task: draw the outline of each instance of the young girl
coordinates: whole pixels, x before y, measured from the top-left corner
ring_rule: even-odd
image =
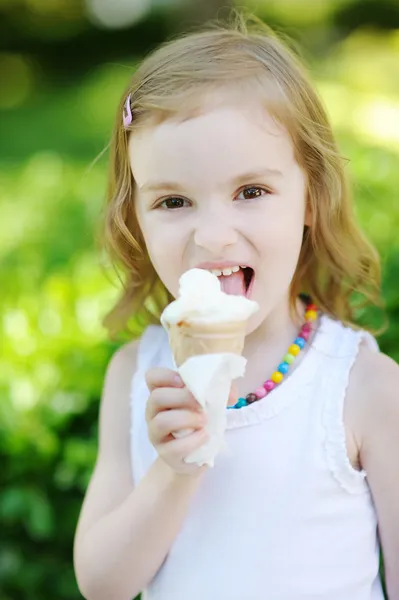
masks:
[[[356,226],[346,185],[343,166],[324,109],[294,54],[261,24],[252,27],[240,16],[235,24],[192,33],[163,45],[143,61],[123,96],[117,118],[112,149],[112,171],[106,222],[108,238],[115,254],[127,269],[123,295],[106,322],[116,332],[134,315],[136,324],[149,324],[139,342],[128,343],[114,355],[106,375],[100,414],[99,455],[77,528],[74,559],[79,588],[87,600],[129,600],[142,590],[147,600],[382,600],[383,593],[378,571],[381,542],[389,600],[399,600],[399,369],[391,359],[380,353],[373,335],[353,325],[352,293],[378,304],[379,263],[375,252]],[[159,324],[159,313],[177,293],[180,275],[194,266],[216,272],[226,293],[243,294],[257,301],[260,308],[249,323],[244,352],[248,361],[246,372],[228,401],[226,439],[229,450],[218,455],[213,468],[189,465],[183,460],[206,441],[206,418],[174,369],[166,333]],[[170,433],[189,428],[196,431],[178,440]]]

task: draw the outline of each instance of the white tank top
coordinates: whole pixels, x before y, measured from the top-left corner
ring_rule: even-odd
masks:
[[[226,440],[230,451],[217,456],[214,467],[206,472],[180,531],[164,563],[142,596],[143,600],[383,600],[383,594],[379,574],[379,550],[376,515],[365,473],[354,470],[347,456],[343,418],[343,406],[350,370],[356,358],[360,341],[364,338],[370,347],[378,351],[376,340],[365,331],[357,332],[323,315],[316,336],[300,364],[285,381],[268,396],[246,407],[227,411]],[[133,379],[131,409],[131,439],[133,480],[136,485],[158,455],[146,436],[145,407],[149,393],[143,377],[147,369],[154,365],[174,368],[166,334],[161,327],[151,326],[145,331],[140,344],[137,369]]]

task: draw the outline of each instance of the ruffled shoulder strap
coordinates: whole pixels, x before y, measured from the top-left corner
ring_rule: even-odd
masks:
[[[165,360],[169,347],[166,333],[161,326],[151,325],[145,329],[139,342],[136,371],[133,376],[131,391],[131,400],[136,405],[141,401],[148,391],[145,381],[145,374],[148,369],[155,366],[165,366]]]
[[[161,356],[166,335],[164,330],[161,326],[155,325],[149,325],[142,334],[139,343],[137,362],[137,370],[146,370],[157,363],[157,359]]]
[[[338,321],[327,319],[324,339],[320,341],[323,346],[318,348],[325,353],[324,373],[321,379],[322,384],[321,397],[323,401],[323,414],[322,418],[325,432],[325,448],[328,466],[333,476],[346,491],[352,494],[365,493],[368,489],[365,480],[366,472],[355,470],[350,462],[347,451],[344,421],[344,404],[351,370],[357,358],[362,340],[374,351],[379,351],[378,345],[374,337],[365,330],[356,331]]]

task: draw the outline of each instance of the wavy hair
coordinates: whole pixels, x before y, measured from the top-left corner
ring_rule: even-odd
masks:
[[[103,321],[111,336],[123,331],[137,334],[147,324],[158,321],[161,312],[171,298],[151,264],[135,214],[134,201],[134,182],[128,158],[128,140],[130,132],[145,124],[161,122],[167,118],[184,119],[196,114],[210,97],[223,97],[227,93],[244,102],[246,97],[257,95],[265,108],[290,134],[298,163],[307,176],[307,201],[311,206],[312,224],[304,229],[303,240],[296,271],[290,285],[290,305],[293,310],[298,293],[307,293],[324,313],[356,328],[356,309],[367,306],[383,306],[380,290],[381,272],[379,254],[361,231],[356,221],[345,172],[345,160],[340,154],[324,107],[307,75],[300,58],[289,42],[255,17],[233,10],[233,17],[224,23],[212,22],[202,29],[186,33],[163,44],[145,58],[135,72],[120,101],[110,148],[111,155],[109,181],[105,211],[103,241],[123,284],[122,294]],[[122,118],[124,104],[129,94],[133,120],[127,130],[123,127]]]

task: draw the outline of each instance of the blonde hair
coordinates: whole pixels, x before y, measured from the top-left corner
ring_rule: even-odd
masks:
[[[111,335],[127,329],[133,316],[133,334],[138,333],[146,324],[158,321],[161,311],[172,298],[158,277],[149,259],[134,211],[134,183],[128,157],[128,132],[146,123],[190,116],[203,107],[208,97],[227,92],[260,97],[270,114],[285,127],[292,139],[298,163],[307,175],[307,200],[311,207],[312,225],[305,228],[297,268],[290,286],[290,305],[293,310],[298,293],[307,293],[325,314],[355,327],[355,310],[361,306],[372,305],[382,307],[380,292],[381,271],[378,253],[361,232],[356,222],[344,170],[345,160],[340,156],[326,113],[295,52],[268,27],[255,17],[234,11],[233,18],[224,24],[212,23],[204,29],[188,33],[164,44],[144,59],[135,73],[120,102],[111,145],[111,165],[105,219],[105,243],[115,265],[123,267],[123,292],[115,306],[103,320]],[[129,93],[133,121],[128,130],[124,129],[122,119],[123,107]]]

